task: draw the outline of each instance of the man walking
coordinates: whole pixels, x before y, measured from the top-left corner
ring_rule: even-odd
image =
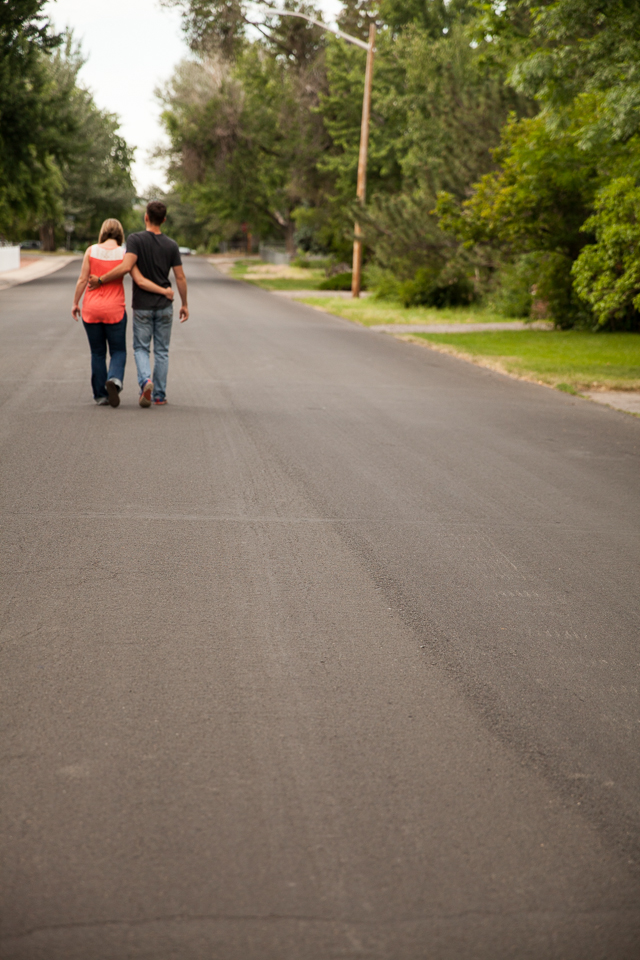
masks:
[[[133,316],[133,345],[140,389],[139,403],[141,407],[167,404],[166,389],[169,347],[173,318],[173,304],[162,294],[146,291],[134,281],[132,306]],[[188,320],[187,285],[177,243],[163,234],[161,228],[166,218],[166,205],[159,201],[152,201],[147,206],[145,216],[145,231],[134,233],[127,238],[126,251],[122,264],[100,278],[90,278],[90,287],[110,282],[131,271],[136,264],[143,277],[166,289],[170,287],[169,273],[172,268],[181,299],[180,322]],[[152,378],[150,362],[150,353],[152,340],[154,353],[154,369]]]

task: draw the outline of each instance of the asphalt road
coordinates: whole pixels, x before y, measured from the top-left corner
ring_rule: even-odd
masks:
[[[3,819],[0,877],[3,960],[505,960],[636,960],[640,956],[639,579],[640,424],[637,419],[545,388],[517,382],[221,277],[206,262],[187,262],[192,320],[174,327],[167,408],[139,409],[132,354],[120,408],[97,408],[91,400],[87,338],[68,315],[78,266],[0,294],[1,394]]]

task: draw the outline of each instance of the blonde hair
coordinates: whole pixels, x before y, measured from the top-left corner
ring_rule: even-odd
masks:
[[[120,246],[124,243],[124,231],[120,221],[114,218],[109,218],[104,221],[100,229],[99,238],[98,243],[102,243],[108,239],[115,239]]]

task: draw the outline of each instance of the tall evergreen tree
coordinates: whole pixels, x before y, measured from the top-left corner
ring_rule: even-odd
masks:
[[[379,9],[380,20],[395,31],[411,25],[418,28],[432,39],[436,39],[453,28],[453,26],[466,22],[474,18],[477,12],[473,0],[380,0]]]

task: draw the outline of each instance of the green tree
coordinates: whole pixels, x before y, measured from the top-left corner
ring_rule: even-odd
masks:
[[[403,88],[393,92],[389,110],[397,103],[406,118],[399,149],[405,182],[425,188],[434,199],[439,190],[447,190],[461,199],[468,195],[470,185],[496,166],[491,150],[499,144],[503,126],[510,115],[524,116],[532,113],[532,104],[505,84],[505,71],[486,58],[484,47],[475,48],[470,44],[468,32],[464,25],[466,14],[446,34],[431,38],[430,34],[414,28],[405,32],[397,43],[397,57],[405,66]]]
[[[493,152],[500,169],[485,175],[475,186],[473,196],[458,206],[449,193],[440,195],[439,204],[443,226],[457,234],[468,246],[481,242],[512,255],[538,250],[559,251],[574,259],[587,241],[581,229],[591,209],[599,181],[599,170],[596,156],[579,148],[570,130],[559,136],[549,132],[543,116],[521,120],[513,118],[504,127],[501,146]]]
[[[446,190],[462,201],[478,178],[496,166],[490,150],[499,143],[501,127],[511,112],[531,112],[531,103],[505,85],[506,70],[485,57],[483,48],[471,46],[467,32],[465,11],[458,22],[450,18],[451,28],[434,31],[412,24],[395,32],[381,31],[374,79],[366,213],[357,212],[365,228],[370,254],[376,264],[402,280],[409,280],[418,269],[428,267],[430,274],[443,268],[454,256],[461,272],[471,268],[450,237],[441,230],[433,213],[438,191]],[[351,231],[356,178],[364,59],[359,51],[332,44],[328,54],[328,91],[321,99],[323,116],[332,146],[319,165],[331,175],[335,213],[344,217],[344,231]],[[453,11],[444,10],[453,19]]]
[[[364,41],[368,40],[370,23],[378,23],[378,6],[374,0],[343,0],[342,9],[337,18],[337,23],[340,29],[354,37],[358,37]]]
[[[578,322],[592,322],[589,306],[599,316],[594,295],[605,288],[592,282],[589,296],[578,296],[577,277],[586,291],[587,264],[595,263],[595,247],[582,256],[581,249],[593,239],[592,230],[603,222],[593,217],[595,199],[610,180],[624,174],[640,175],[639,109],[640,101],[640,7],[629,0],[506,0],[502,3],[482,3],[482,15],[475,26],[476,37],[484,37],[488,57],[505,64],[511,57],[510,82],[516,89],[536,99],[542,110],[536,119],[511,120],[505,127],[500,148],[494,154],[500,169],[480,179],[470,200],[458,205],[449,194],[440,198],[441,225],[463,240],[468,249],[482,250],[490,266],[527,256],[515,273],[530,276],[536,264],[536,295],[547,302],[550,316],[562,327]],[[600,243],[598,256],[607,258]],[[582,267],[573,269],[578,257]],[[614,211],[605,214],[615,220]]]
[[[170,137],[169,175],[184,201],[193,205],[199,219],[219,222],[221,235],[232,235],[244,221],[256,233],[281,237],[292,250],[296,226],[295,211],[300,205],[316,203],[322,180],[316,161],[328,145],[317,109],[319,92],[324,82],[324,38],[322,32],[305,21],[273,16],[261,27],[262,39],[249,41],[244,33],[250,20],[243,5],[213,4],[209,13],[191,3],[182,4],[192,44],[199,56],[182,64],[160,96],[164,104],[163,120]],[[298,5],[299,9],[319,17],[309,5]],[[216,16],[222,11],[228,19]]]
[[[366,55],[365,51],[337,39],[330,42],[327,53],[327,76],[326,89],[320,94],[320,111],[329,142],[329,150],[317,160],[320,170],[328,175],[335,206],[350,211],[356,190]],[[404,68],[392,55],[392,38],[380,33],[378,40],[373,85],[367,173],[367,191],[370,196],[382,191],[395,192],[400,188],[402,180],[399,151],[404,119],[403,109],[393,106],[389,107],[390,91],[397,91],[404,78]]]
[[[177,8],[181,10],[183,31],[192,50],[206,54],[221,53],[226,57],[230,57],[243,46],[247,21],[246,12],[246,4],[240,0],[161,0],[162,6]]]
[[[475,18],[476,14],[473,0],[380,0],[379,15],[384,24],[388,25],[394,32],[411,25],[417,28],[432,39],[437,39],[454,27]]]
[[[118,134],[118,118],[97,108],[90,93],[79,84],[78,75],[83,59],[70,34],[53,36],[36,0],[22,0],[0,7],[0,39],[3,43],[0,59],[0,230],[15,240],[38,228],[45,249],[53,249],[63,235],[62,226],[64,219],[73,216],[76,222],[76,234],[82,240],[94,235],[100,221],[107,216],[124,217],[131,207],[135,194],[130,172],[132,151]]]
[[[225,236],[224,226],[215,214],[200,213],[192,203],[186,201],[182,195],[175,191],[165,191],[158,189],[150,192],[150,197],[160,199],[168,206],[166,232],[182,246],[186,246],[192,248],[215,249]]]
[[[595,235],[595,243],[584,246],[572,269],[577,293],[592,309],[599,326],[637,330],[640,325],[640,188],[634,178],[626,176],[615,179],[600,191],[595,201],[595,213],[585,223],[583,229]]]
[[[35,210],[42,211],[55,209],[59,201],[61,179],[57,163],[69,150],[64,137],[69,131],[56,89],[52,88],[46,68],[47,54],[61,42],[61,37],[53,34],[43,11],[45,0],[14,0],[0,4],[0,231],[10,231],[16,220]]]
[[[57,49],[50,58],[48,68],[51,84],[57,91],[68,115],[67,129],[75,130],[73,150],[65,150],[59,165],[63,181],[61,201],[64,219],[74,218],[76,240],[86,241],[94,237],[104,219],[111,216],[125,221],[132,208],[136,193],[131,174],[134,151],[118,133],[120,124],[117,116],[97,107],[90,92],[79,83],[78,74],[85,61],[79,45],[75,44],[71,35],[67,33],[63,46]],[[60,230],[60,218],[55,225]]]
[[[322,14],[310,3],[288,1],[282,4],[276,0],[261,0],[261,8],[258,12],[245,0],[160,0],[164,6],[181,9],[184,34],[192,51],[201,55],[216,56],[232,61],[246,46],[248,28],[260,36],[268,49],[275,55],[279,55],[299,65],[313,60],[323,44],[323,35],[317,28],[301,19],[288,17],[280,18],[275,12],[271,15],[267,12],[270,7],[275,11],[279,7],[302,12],[322,21]]]
[[[466,247],[480,252],[487,267],[494,270],[503,262],[513,262],[527,254],[529,269],[537,263],[535,282],[538,298],[547,303],[550,316],[558,326],[570,326],[583,317],[584,310],[572,289],[571,266],[590,237],[584,233],[583,226],[592,208],[594,197],[601,182],[602,170],[594,153],[585,151],[577,145],[575,129],[554,134],[550,131],[543,116],[520,120],[513,118],[504,128],[501,146],[493,153],[500,169],[484,176],[476,185],[472,197],[460,204],[450,193],[441,193],[438,203],[441,227],[457,237]],[[532,261],[531,254],[539,254]]]
[[[309,107],[309,99],[313,99],[313,85],[305,89],[308,72],[292,72],[280,59],[272,57],[258,44],[247,46],[234,63],[211,58],[183,63],[162,95],[165,106],[163,121],[171,139],[170,175],[185,199],[193,204],[201,217],[216,216],[228,233],[233,233],[243,221],[248,222],[254,231],[263,235],[280,235],[291,248],[295,226],[293,211],[302,201],[313,194],[317,177],[315,159],[323,149],[321,124]]]
[[[496,56],[510,62],[510,81],[517,89],[540,102],[551,129],[561,123],[565,109],[571,110],[581,97],[597,98],[600,110],[584,114],[585,123],[581,131],[581,143],[587,147],[599,143],[624,142],[640,132],[640,5],[634,0],[494,0],[477,3],[482,12],[477,21],[476,36],[490,38]]]

